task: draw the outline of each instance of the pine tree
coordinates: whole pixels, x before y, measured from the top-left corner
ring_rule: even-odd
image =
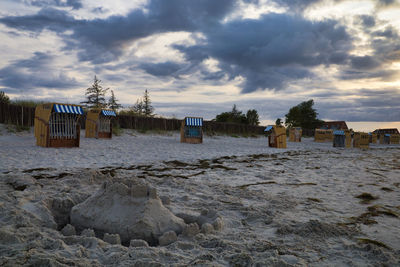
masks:
[[[140,116],[144,116],[149,117],[154,116],[153,112],[154,110],[153,105],[152,107],[151,102],[149,94],[147,90],[147,88],[144,93],[144,94],[143,98],[141,98],[137,99],[136,103],[130,108],[132,112]]]
[[[117,99],[116,98],[114,94],[114,92],[115,91],[111,90],[111,95],[108,102],[108,107],[112,109],[113,111],[117,111],[118,109],[122,107],[123,106],[119,104]]]
[[[0,91],[0,103],[4,103],[9,104],[10,102],[10,100],[8,96],[2,91]]]
[[[131,107],[131,112],[132,110],[134,114],[141,116],[143,115],[143,101],[141,99],[137,99],[136,103]]]
[[[143,112],[146,117],[153,116],[153,113],[154,109],[151,103],[150,97],[147,89],[146,89],[144,94],[143,101]]]
[[[101,81],[101,80],[97,79],[97,78],[96,74],[94,77],[94,81],[91,87],[87,88],[86,91],[85,95],[87,99],[87,100],[80,103],[84,103],[86,107],[91,108],[102,108],[107,106],[105,98],[105,95],[109,88],[103,89],[104,88],[100,85]]]

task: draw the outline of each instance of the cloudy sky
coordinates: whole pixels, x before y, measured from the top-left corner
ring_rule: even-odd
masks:
[[[240,110],[257,109],[264,124],[283,118],[289,108],[303,101],[314,99],[320,118],[328,120],[347,120],[355,128],[400,126],[400,0],[371,0],[365,1],[325,0],[61,0],[0,0],[0,89],[14,99],[30,99],[74,103],[83,102],[85,89],[91,85],[95,74],[102,80],[102,85],[113,89],[117,98],[126,107],[133,105],[145,89],[149,90],[157,114],[181,118],[187,115],[195,115],[210,119],[221,112],[230,110],[235,103]]]

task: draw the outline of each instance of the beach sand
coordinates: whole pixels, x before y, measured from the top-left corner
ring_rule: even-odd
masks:
[[[178,132],[170,135],[140,134],[128,130],[121,136],[116,136],[111,140],[85,139],[82,131],[80,148],[47,148],[37,147],[32,133],[10,134],[2,124],[0,133],[0,265],[67,266],[73,265],[154,266],[171,265],[180,266],[195,265],[218,266],[400,266],[400,145],[372,145],[369,150],[333,148],[331,143],[316,143],[310,138],[304,138],[302,143],[288,143],[288,149],[268,148],[266,138],[205,137],[203,145],[180,144]],[[106,183],[139,182],[155,188],[162,203],[170,212],[184,220],[187,226],[183,233],[179,232],[165,243],[155,241],[150,245],[139,241],[118,243],[112,234],[106,236],[95,229],[83,231],[76,225],[71,226],[70,213],[72,208],[98,192]]]

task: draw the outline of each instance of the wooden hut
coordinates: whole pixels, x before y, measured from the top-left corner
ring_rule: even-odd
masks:
[[[302,128],[298,127],[293,127],[295,128],[290,128],[289,131],[289,141],[292,142],[301,142],[302,132]]]
[[[366,149],[369,148],[369,137],[368,133],[359,132],[355,132],[357,133],[354,133],[353,147],[358,148],[362,148]]]
[[[340,130],[348,130],[348,127],[345,121],[324,121],[322,126],[321,129],[325,129]]]
[[[79,147],[80,137],[80,125],[79,121],[83,111],[81,106],[69,104],[49,103],[38,105],[35,110],[34,131],[37,145],[45,147]]]
[[[391,134],[390,137],[390,144],[400,144],[400,135],[398,134]]]
[[[369,142],[372,143],[376,144],[377,142],[377,134],[375,133],[369,133]]]
[[[269,147],[281,148],[285,148],[287,147],[286,142],[287,137],[286,134],[286,129],[284,126],[278,125],[270,125],[264,130],[268,135],[268,141]]]
[[[379,137],[380,143],[381,144],[390,144],[390,138],[391,134],[380,134],[380,139]]]
[[[85,137],[90,138],[112,138],[112,126],[111,119],[117,115],[113,110],[101,109],[90,109],[87,115],[85,126]]]
[[[316,142],[332,142],[333,140],[333,130],[329,129],[315,129],[315,133],[314,140]]]
[[[387,128],[383,129],[377,129],[373,131],[373,133],[377,134],[377,138],[380,142],[380,144],[390,144],[390,135],[395,134],[400,134],[400,133],[397,128]],[[387,136],[384,135],[387,134]],[[384,140],[387,139],[387,141]]]
[[[334,138],[333,141],[333,147],[343,147],[350,148],[352,139],[351,136],[351,132],[348,130],[337,130],[333,131],[333,133]]]
[[[203,132],[202,128],[203,124],[203,118],[199,117],[185,117],[181,124],[181,131],[180,129],[181,136],[180,141],[183,143],[190,143],[195,144],[204,142],[203,141]]]

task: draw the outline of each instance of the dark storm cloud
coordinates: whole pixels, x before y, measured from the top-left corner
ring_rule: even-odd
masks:
[[[374,19],[374,23],[370,25],[365,26],[361,19],[360,21],[363,26],[363,30],[365,34],[369,39],[369,47],[371,51],[369,55],[359,56],[353,56],[349,57],[349,64],[341,69],[341,73],[338,77],[345,80],[364,79],[378,79],[382,81],[393,81],[399,75],[399,71],[392,68],[392,63],[400,60],[400,39],[399,32],[392,25],[388,25],[386,21],[382,21]],[[363,18],[369,18],[366,20],[371,20],[375,17],[370,16],[366,16]],[[360,19],[360,17],[356,17],[356,19]],[[377,27],[381,30],[376,30]]]
[[[321,118],[326,118],[332,120],[361,121],[380,121],[384,122],[393,121],[397,121],[400,116],[400,106],[397,104],[400,103],[400,95],[398,89],[390,88],[382,88],[380,89],[356,89],[345,91],[341,91],[339,95],[326,98],[321,98],[317,97],[318,93],[311,96],[315,100],[316,106]]]
[[[182,64],[178,64],[173,62],[166,62],[162,63],[154,63],[156,64],[150,63],[143,63],[139,65],[139,69],[140,68],[144,70],[148,73],[155,76],[176,76],[176,75],[179,70],[183,68]]]
[[[351,58],[351,67],[355,69],[373,69],[379,67],[381,64],[381,62],[374,57],[370,56],[357,56]]]
[[[273,0],[277,5],[288,8],[288,11],[301,12],[305,10],[307,8],[317,3],[321,2],[321,0]]]
[[[314,6],[312,5],[321,4],[325,4],[326,2],[337,3],[344,2],[347,0],[270,0],[275,3],[279,6],[287,8],[288,11],[291,11],[300,13],[304,12],[307,8]],[[400,3],[398,0],[372,0],[375,4],[376,9],[387,8]],[[257,3],[260,1],[256,0],[249,0],[244,2],[250,2]]]
[[[372,52],[370,56],[352,57],[350,65],[352,69],[343,70],[341,78],[346,79],[378,78],[383,81],[394,81],[399,75],[399,71],[391,67],[392,63],[400,60],[400,40],[399,33],[392,26],[388,26],[380,31],[373,32],[370,36]]]
[[[368,28],[373,27],[376,25],[376,21],[374,16],[368,15],[362,15],[358,16],[358,18],[364,27]]]
[[[221,0],[217,1],[209,0],[151,0],[148,4],[146,8],[148,12],[142,10],[136,9],[132,11],[126,16],[112,16],[105,19],[83,20],[76,20],[65,11],[49,8],[45,8],[34,15],[7,17],[1,18],[0,22],[10,27],[39,33],[45,29],[51,30],[61,35],[66,43],[65,49],[77,49],[80,51],[78,55],[81,61],[91,61],[95,63],[109,62],[121,56],[125,46],[134,40],[152,35],[152,34],[175,31],[196,31],[201,28],[210,27],[219,21],[234,8],[235,0]],[[72,34],[65,34],[68,30],[72,31]]]
[[[399,37],[399,35],[397,31],[394,27],[390,26],[387,26],[384,30],[378,31],[373,32],[373,36],[380,37],[384,37],[390,39],[398,39]]]
[[[225,24],[221,24],[204,32],[207,39],[206,43],[189,47],[177,46],[174,47],[185,54],[186,59],[194,63],[199,62],[209,57],[217,59],[220,67],[232,79],[238,76],[246,77],[242,92],[250,92],[261,89],[272,89],[281,90],[289,81],[305,78],[310,78],[314,75],[308,68],[320,65],[344,64],[348,57],[348,53],[351,48],[351,38],[342,26],[335,21],[331,20],[320,22],[312,22],[300,17],[283,14],[276,14],[270,13],[257,20],[252,19],[233,21]]]
[[[397,0],[377,0],[375,1],[377,6],[378,7],[388,7],[393,5],[396,4]]]
[[[60,32],[64,32],[69,29],[77,25],[80,21],[77,21],[65,11],[52,8],[43,8],[36,15],[16,16],[6,17],[0,18],[0,22],[9,27],[21,30],[29,31],[39,33],[46,29],[59,33]]]
[[[206,80],[217,81],[218,81],[226,77],[226,73],[223,71],[211,72],[204,70],[202,72],[201,70],[202,79]]]
[[[334,102],[324,102],[322,107],[317,107],[320,112],[320,118],[327,118],[331,120],[360,121],[378,121],[382,122],[397,121],[400,115],[400,106],[387,105],[383,99],[377,98],[376,99],[372,98],[368,102],[362,99],[355,99],[351,101],[341,101],[341,104],[337,103],[340,101]]]
[[[386,70],[379,69],[375,70],[368,70],[364,71],[352,70],[343,70],[339,76],[339,78],[345,80],[366,79],[376,79],[387,82],[394,81],[398,75],[399,72],[396,70]]]
[[[385,89],[363,89],[357,90],[356,94],[360,96],[369,97],[381,97],[392,98],[394,97],[392,96],[400,97],[400,96],[396,96],[400,93],[400,91],[392,88],[389,88]],[[395,99],[392,101],[386,102],[388,103],[392,103],[394,107],[395,106],[400,102]]]
[[[68,89],[77,85],[77,83],[75,79],[69,77],[61,71],[57,72],[52,69],[52,64],[53,56],[44,53],[36,52],[32,58],[20,60],[16,61],[0,70],[0,84],[8,89],[8,91],[14,90],[16,92],[21,92],[35,91],[39,88],[56,89],[54,90],[64,89]]]
[[[60,7],[71,7],[74,9],[79,9],[83,7],[81,0],[65,0],[67,1],[59,0],[28,0],[24,2],[26,3],[34,6],[43,7],[53,6]]]

